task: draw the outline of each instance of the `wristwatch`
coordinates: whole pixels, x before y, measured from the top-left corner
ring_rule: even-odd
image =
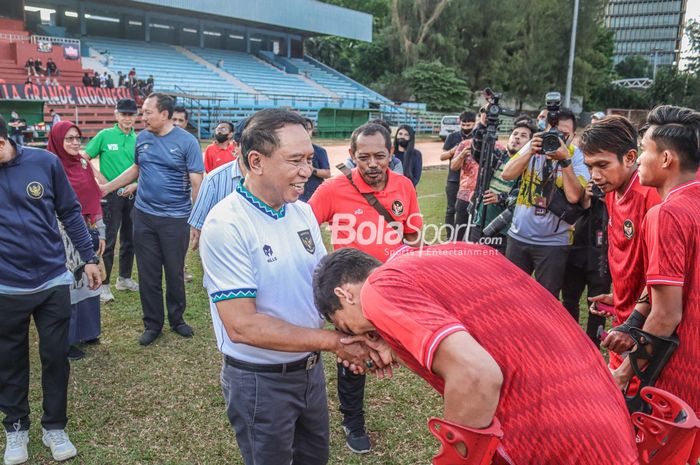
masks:
[[[95,255],[84,263],[87,265],[88,264],[92,264],[96,265],[100,263],[100,257],[97,255]]]
[[[318,169],[314,168],[312,170],[312,175],[316,176],[317,174],[317,170]]]
[[[568,159],[559,160],[559,165],[565,168],[571,165],[572,163],[572,162],[571,158],[566,158]]]

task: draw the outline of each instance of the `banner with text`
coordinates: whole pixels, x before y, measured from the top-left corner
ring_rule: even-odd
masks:
[[[10,84],[0,83],[0,98],[14,100],[43,100],[52,105],[97,105],[114,106],[120,98],[133,98],[130,91],[125,88],[116,88],[112,89],[65,85],[52,86],[29,84]]]

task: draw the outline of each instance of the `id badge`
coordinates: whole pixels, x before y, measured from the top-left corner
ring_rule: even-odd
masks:
[[[543,216],[547,213],[546,206],[546,198],[543,196],[537,196],[534,200],[535,211],[535,215],[538,216]]]

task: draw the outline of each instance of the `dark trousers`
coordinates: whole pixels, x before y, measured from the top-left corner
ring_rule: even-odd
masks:
[[[447,202],[445,219],[445,223],[454,227],[455,223],[455,217],[456,211],[455,206],[457,198],[457,193],[459,189],[459,183],[452,181],[447,181],[445,190],[446,194]]]
[[[535,280],[558,299],[563,285],[566,267],[570,246],[557,246],[535,245],[528,244],[509,237],[507,242],[506,257],[513,263],[526,273],[530,275],[534,272]]]
[[[166,291],[165,295],[169,325],[173,328],[184,323],[183,316],[186,305],[184,278],[184,265],[189,239],[189,228],[186,218],[174,218],[154,216],[135,208],[133,212],[134,216],[134,236],[137,267],[139,275],[139,291],[143,312],[145,329],[160,331],[164,324],[163,291],[162,286],[163,272],[165,272]]]
[[[580,308],[579,303],[584,290],[587,286],[587,296],[590,297],[602,294],[606,294],[610,292],[611,282],[609,276],[601,277],[598,270],[587,270],[585,266],[581,267],[574,263],[570,260],[566,267],[565,278],[564,284],[562,290],[562,297],[563,305],[578,323]],[[589,314],[586,330],[586,333],[596,346],[600,345],[600,341],[597,336],[598,328],[606,323],[605,317],[591,314]]]
[[[29,362],[29,333],[30,318],[34,318],[39,338],[39,351],[42,369],[43,414],[41,422],[45,429],[64,429],[67,423],[67,391],[70,369],[67,356],[69,347],[68,340],[71,307],[69,286],[63,284],[44,291],[26,295],[8,295],[0,294],[0,317],[3,321],[0,325],[0,409],[5,415],[3,422],[6,431],[28,430],[30,409],[28,400],[30,367]]]
[[[466,234],[469,221],[469,203],[461,199],[457,199],[455,205],[455,209],[456,213],[455,218],[455,234],[452,240],[459,241],[465,241],[467,238]]]
[[[118,233],[120,238],[119,265],[119,276],[123,278],[131,278],[134,259],[133,226],[133,220],[132,213],[134,204],[134,200],[119,196],[115,193],[110,193],[104,199],[103,208],[104,220],[106,228],[106,247],[102,258],[106,269],[106,281],[102,284],[109,284],[114,258],[114,252]]]
[[[342,363],[337,363],[337,387],[339,403],[340,403],[339,409],[343,416],[343,425],[351,431],[357,431],[363,429],[365,421],[364,416],[363,405],[366,379],[366,375],[357,375],[353,373],[348,369],[344,367]]]
[[[246,465],[326,465],[329,457],[329,418],[323,365],[319,363],[310,370],[301,370],[283,373],[250,372],[224,364],[221,374],[221,381],[228,419],[235,432],[240,452]]]

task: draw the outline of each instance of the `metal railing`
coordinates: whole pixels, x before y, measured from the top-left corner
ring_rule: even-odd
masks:
[[[40,42],[49,42],[53,44],[70,45],[74,45],[80,48],[81,42],[80,40],[71,38],[50,36],[32,35],[31,38],[31,43],[36,44]]]
[[[28,36],[18,34],[4,33],[0,33],[0,40],[2,40],[12,42],[21,42],[28,41],[30,40]]]

